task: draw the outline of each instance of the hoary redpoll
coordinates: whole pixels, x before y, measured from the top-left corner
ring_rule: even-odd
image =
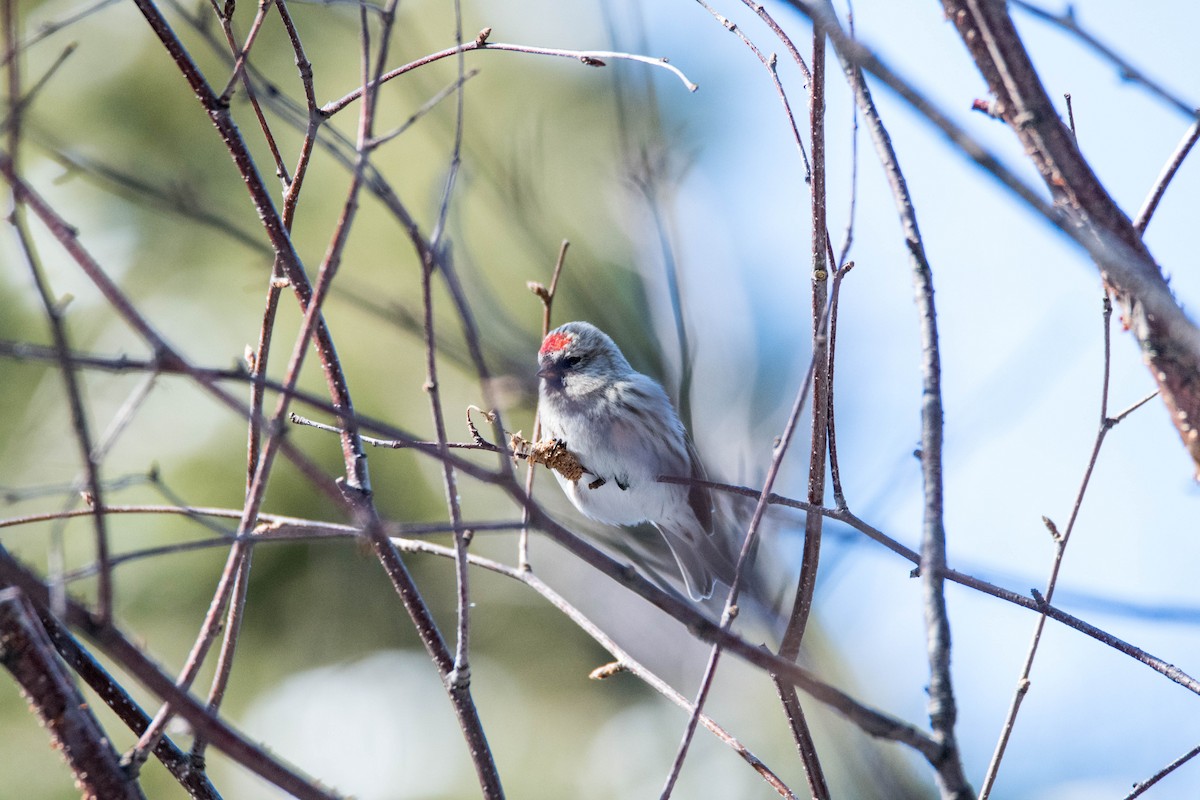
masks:
[[[560,440],[585,468],[585,474],[574,483],[555,471],[559,484],[576,508],[588,517],[612,525],[633,525],[649,521],[660,531],[679,565],[688,594],[696,600],[710,597],[714,586],[713,569],[721,569],[719,550],[711,538],[713,517],[710,494],[704,488],[658,482],[658,476],[702,477],[702,471],[680,419],[662,387],[652,379],[635,371],[610,337],[588,322],[570,322],[549,333],[539,349],[539,409],[543,438]]]

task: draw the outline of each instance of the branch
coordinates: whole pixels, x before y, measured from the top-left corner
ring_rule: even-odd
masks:
[[[1010,0],[1014,6],[1071,34],[1113,64],[1118,70],[1122,79],[1140,85],[1186,117],[1195,118],[1199,112],[1195,107],[1183,101],[1110,48],[1080,25],[1071,5],[1067,5],[1065,13],[1057,15],[1023,0]]]
[[[1175,770],[1200,754],[1200,745],[1198,745],[1158,771],[1147,780],[1136,783],[1132,792],[1125,796],[1124,800],[1132,800],[1142,795],[1161,780]]]
[[[1039,99],[1032,108],[1005,102],[1005,116],[1033,155],[1059,205],[1050,205],[1033,189],[871,51],[845,33],[828,0],[788,0],[789,4],[825,26],[842,61],[873,74],[945,134],[952,144],[1031,208],[1087,251],[1123,306],[1131,329],[1138,341],[1191,458],[1200,466],[1200,434],[1189,421],[1200,417],[1200,330],[1183,312],[1129,220],[1113,203],[1091,172],[1039,84],[1001,3],[986,3],[989,15],[1001,15],[1009,35],[1000,37],[1006,58],[1015,48],[1022,55]],[[978,63],[995,64],[986,50],[983,31],[973,26],[971,13],[950,0],[943,0],[949,15],[970,42]],[[1012,99],[1004,85],[993,85],[993,91],[1003,98]],[[998,76],[996,70],[985,70],[985,75]]]
[[[433,53],[385,73],[376,79],[370,86],[375,87],[415,69],[445,58],[472,51],[506,51],[566,58],[578,61],[588,66],[599,67],[606,66],[606,60],[626,60],[663,68],[675,74],[691,93],[700,88],[688,79],[684,73],[669,63],[666,58],[657,58],[621,52],[555,49],[504,43],[487,42],[487,37],[491,32],[491,28],[485,28],[474,41],[465,43]],[[334,115],[364,95],[361,87],[321,107],[321,113],[327,117]]]
[[[120,766],[118,757],[107,736],[55,653],[54,647],[27,597],[18,588],[0,588],[0,660],[21,688],[24,696],[39,715],[74,774],[77,786],[86,797],[119,800],[134,800],[145,797],[138,785]]]
[[[101,624],[97,617],[79,604],[69,600],[66,607],[66,621],[101,647],[105,653],[148,689],[170,703],[191,725],[234,761],[301,800],[337,800],[337,795],[320,788],[271,756],[220,720],[211,716],[203,705],[189,694],[181,690],[123,634],[114,626]],[[49,590],[36,575],[17,561],[0,544],[0,586],[16,586],[39,608],[48,608]]]
[[[1173,179],[1177,171],[1200,137],[1200,120],[1196,120],[1185,133],[1179,144],[1156,181],[1154,186],[1142,206],[1133,224],[1139,234],[1144,234],[1149,222],[1168,186]]]
[[[614,663],[593,672],[592,677],[596,679],[608,678],[615,671],[628,671],[685,711],[691,713],[694,708],[684,696],[634,658],[594,623],[535,575],[530,569],[519,565],[515,568],[471,554],[468,563],[521,582],[537,593],[565,615],[616,659]],[[780,796],[796,800],[794,793],[764,764],[740,742],[707,715],[700,715],[700,722],[756,771]],[[427,553],[449,558],[456,557],[452,549],[425,542],[408,540],[393,540],[398,547],[407,552]]]
[[[821,26],[815,23],[812,34],[813,45],[809,108],[812,149],[810,278],[812,283],[811,312],[813,373],[807,499],[814,506],[822,506],[826,489],[825,483],[828,445],[830,372],[829,350],[829,273],[825,254],[829,247],[827,221],[825,130],[826,36]],[[812,608],[818,574],[824,518],[819,514],[806,514],[803,551],[792,610],[782,637],[778,653],[791,661],[798,658]],[[776,680],[776,684],[803,766],[813,800],[828,800],[830,793],[811,732],[796,690]]]
[[[964,798],[971,795],[954,732],[957,712],[950,670],[951,634],[944,592],[946,566],[942,463],[943,417],[940,384],[940,359],[932,274],[917,221],[916,214],[899,161],[869,91],[856,66],[838,51],[846,77],[873,141],[890,186],[904,232],[920,320],[922,391],[922,427],[921,456],[924,490],[924,517],[920,560],[930,675],[928,708],[935,737],[943,749],[932,762],[943,797]]]
[[[1054,541],[1055,551],[1053,562],[1043,595],[1045,604],[1051,602],[1055,592],[1066,549],[1074,529],[1106,436],[1119,420],[1110,417],[1108,412],[1111,366],[1111,326],[1112,304],[1106,293],[1103,299],[1103,350],[1102,381],[1097,431],[1089,458],[1078,490],[1076,494],[1067,526],[1061,533],[1048,517],[1042,517]],[[1028,692],[1033,663],[1039,648],[1046,618],[1044,612],[1038,618],[1017,685],[979,795],[979,800],[987,800],[994,784],[1024,698]]]
[[[82,388],[67,355],[70,349],[64,314],[65,304],[55,300],[41,265],[27,224],[25,204],[29,196],[21,190],[19,182],[9,180],[14,209],[8,219],[15,228],[20,248],[30,271],[50,329],[70,410],[71,420],[91,502],[102,508],[104,500],[98,462],[94,455],[91,432]],[[3,7],[3,36],[7,55],[9,117],[7,121],[9,170],[15,178],[17,171],[17,159],[22,142],[23,118],[22,87],[19,67],[21,60],[17,43],[17,5],[15,0],[5,0]],[[97,514],[93,519],[96,552],[101,568],[98,582],[97,601],[101,619],[107,621],[112,616],[113,590],[108,562],[109,554],[108,534],[104,514]]]
[[[1127,321],[1186,448],[1200,473],[1200,432],[1192,422],[1200,418],[1200,332],[1174,300],[1162,272],[1143,243],[1140,232],[1109,195],[1084,158],[1075,139],[1059,117],[1046,92],[1004,4],[985,0],[943,0],[943,5],[996,98],[996,108],[1024,146],[1059,207],[1067,213],[1067,223],[1094,244],[1089,249],[1103,278],[1122,306]]]
[[[42,624],[62,659],[134,733],[140,735],[150,723],[150,718],[125,690],[75,639],[49,612],[41,612],[40,616]],[[195,762],[165,736],[153,751],[156,756],[194,800],[220,800],[219,794],[202,770],[194,767]],[[114,559],[113,566],[117,565],[119,557]]]

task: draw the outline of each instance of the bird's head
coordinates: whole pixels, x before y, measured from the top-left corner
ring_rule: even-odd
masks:
[[[602,388],[629,374],[633,369],[610,337],[588,322],[569,322],[550,332],[543,341],[538,356],[538,377],[542,379],[544,389],[551,391],[562,391],[575,396],[583,395]]]

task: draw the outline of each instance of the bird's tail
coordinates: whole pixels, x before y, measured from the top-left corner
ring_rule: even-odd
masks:
[[[703,600],[711,597],[714,587],[714,567],[720,567],[713,559],[715,548],[707,533],[698,526],[678,526],[669,524],[655,525],[666,541],[680,569],[688,595],[694,600]]]

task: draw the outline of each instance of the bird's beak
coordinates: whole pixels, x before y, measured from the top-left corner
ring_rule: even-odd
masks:
[[[561,385],[562,382],[563,372],[561,365],[552,360],[548,359],[540,363],[540,367],[536,374],[538,378],[542,379],[553,385]]]

